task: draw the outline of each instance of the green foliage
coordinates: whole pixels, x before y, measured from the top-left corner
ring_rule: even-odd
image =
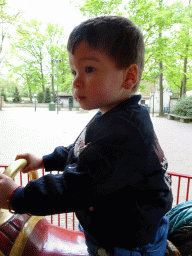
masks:
[[[3,79],[1,76],[0,82],[0,86],[1,90],[4,90],[5,94],[6,92],[7,97],[12,97],[13,94],[15,90],[15,87],[18,87],[20,90],[20,87],[17,82],[17,81],[14,80],[14,82],[11,78]]]
[[[144,84],[142,84],[142,81],[139,86],[139,88],[141,92],[146,89],[147,86]]]
[[[17,30],[18,35],[12,43],[11,56],[10,60],[14,59],[18,60],[20,65],[11,64],[11,60],[8,65],[10,72],[13,76],[23,81],[24,92],[27,88],[30,100],[32,100],[33,92],[43,91],[45,94],[45,88],[51,85],[51,89],[54,96],[57,85],[58,87],[58,91],[68,91],[69,87],[71,86],[66,79],[70,71],[67,52],[66,47],[63,42],[64,42],[65,38],[64,28],[59,26],[58,24],[53,24],[49,23],[45,29],[42,29],[41,24],[36,20],[32,20],[29,22],[23,22]]]
[[[21,96],[20,95],[17,87],[15,87],[15,91],[13,95],[13,101],[14,103],[18,103],[21,102]]]
[[[51,96],[50,89],[48,88],[46,88],[45,93],[45,103],[50,103],[51,101]]]
[[[26,76],[24,79],[30,79],[27,81],[28,85],[31,85],[33,78],[37,78],[37,76],[39,80],[39,84],[42,88],[43,92],[45,91],[45,85],[46,81],[44,73],[44,65],[45,53],[44,51],[46,39],[45,35],[41,33],[41,23],[34,19],[33,18],[30,22],[26,22],[21,24],[17,31],[18,35],[18,36],[12,44],[12,53],[16,55],[17,59],[21,62],[22,62],[22,74]],[[30,72],[31,74],[37,73],[33,77],[29,75]],[[29,90],[31,89],[33,88],[29,88]]]
[[[43,103],[44,101],[44,93],[42,91],[37,94],[37,99],[38,103]]]
[[[46,34],[46,38],[47,40],[46,47],[48,55],[50,61],[47,64],[47,68],[50,75],[50,83],[52,88],[53,96],[55,93],[55,85],[57,86],[58,84],[58,90],[61,90],[62,87],[65,82],[65,76],[66,72],[70,72],[70,69],[66,70],[66,61],[68,64],[68,57],[66,49],[66,46],[62,43],[65,39],[64,27],[59,27],[59,25],[57,24],[53,24],[49,23],[48,25],[47,23]]]
[[[10,64],[9,67],[12,72],[12,76],[14,77],[15,76],[20,77],[17,79],[23,79],[23,83],[22,90],[23,94],[28,97],[29,96],[31,102],[34,92],[35,92],[39,89],[41,85],[41,81],[39,72],[37,67],[36,66],[34,61],[31,61],[27,59],[22,59],[23,63],[21,65],[15,66]]]
[[[53,93],[51,98],[51,102],[56,102],[57,95],[55,94],[57,93]]]
[[[18,26],[19,22],[20,11],[16,12],[15,10],[11,9],[6,0],[0,0],[0,22],[1,26],[0,39],[0,54],[2,55],[3,52],[5,39],[8,38],[10,39],[11,38],[10,29],[13,34],[14,28],[16,28]],[[1,57],[1,65],[2,63],[2,56]],[[4,63],[4,60],[3,61]]]
[[[1,91],[1,96],[3,96],[5,102],[7,102],[7,97],[5,92],[3,88]]]
[[[122,0],[104,0],[106,1],[100,0],[81,0],[81,4],[78,6],[83,15],[90,17],[94,17],[100,15],[110,15],[119,13],[120,15],[120,11],[118,9],[118,7],[122,4]]]
[[[175,24],[175,28],[169,36],[169,41],[166,61],[165,64],[166,67],[164,71],[164,74],[173,91],[179,93],[182,97],[182,87],[185,87],[186,92],[187,91],[192,89],[192,77],[191,73],[192,69],[191,63],[192,59],[192,33],[191,29],[192,25],[192,5],[184,6],[182,2],[177,3],[173,4],[173,8],[175,11],[174,19]],[[186,80],[184,79],[186,75]]]
[[[174,113],[177,115],[181,116],[192,117],[192,96],[188,97],[182,97],[177,104],[174,109]]]
[[[70,71],[70,73],[68,72],[66,72],[65,75],[65,81],[61,86],[61,91],[63,92],[72,93],[71,87],[72,83],[73,77]]]

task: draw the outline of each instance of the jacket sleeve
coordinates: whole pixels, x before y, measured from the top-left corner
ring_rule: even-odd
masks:
[[[68,157],[70,152],[73,148],[74,144],[69,145],[71,146],[65,147],[61,147],[63,146],[57,147],[56,147],[54,151],[51,154],[43,156],[43,159],[46,172],[47,171],[52,171],[54,170],[63,171],[66,165]]]
[[[87,205],[87,200],[83,200],[82,195],[85,196],[81,190],[81,185],[86,184],[87,186],[85,190],[89,191],[89,182],[86,178],[86,175],[83,173],[77,173],[77,167],[75,163],[66,167],[63,173],[54,175],[52,174],[48,174],[42,177],[37,180],[33,180],[28,183],[25,187],[18,188],[14,193],[12,197],[12,207],[14,211],[21,214],[24,213],[29,213],[33,215],[47,215],[59,213],[70,212],[75,211],[78,209],[85,208],[85,205]],[[71,173],[69,172],[73,172],[74,180],[78,179],[80,183],[77,188],[74,183],[66,181],[65,177],[66,173]],[[83,184],[81,184],[81,179],[86,179]]]

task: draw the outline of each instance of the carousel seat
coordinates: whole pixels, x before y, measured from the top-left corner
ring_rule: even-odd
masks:
[[[32,216],[28,214],[13,214],[6,210],[0,209],[0,256],[45,256],[84,256],[88,256],[87,248],[85,242],[84,234],[79,231],[75,231],[67,230],[63,228],[50,224],[44,217],[40,216]],[[14,178],[18,172],[23,170],[23,168],[27,165],[27,161],[24,159],[19,159],[10,165],[4,172],[4,174],[12,178]],[[30,180],[38,178],[38,174],[37,171],[29,172]]]
[[[18,255],[27,256],[31,255],[36,256],[59,256],[63,255],[68,256],[88,256],[88,254],[83,233],[79,231],[73,231],[62,228],[51,224],[44,218],[36,216],[31,216],[27,214],[21,214],[23,215],[16,214],[10,219],[0,227],[0,255],[6,255],[4,256],[12,255],[16,256]]]

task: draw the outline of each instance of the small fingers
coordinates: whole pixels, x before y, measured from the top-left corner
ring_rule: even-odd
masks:
[[[26,173],[30,171],[29,164],[30,166],[30,162],[29,155],[28,153],[24,154],[21,154],[16,156],[15,160],[24,159],[28,160],[27,161],[27,166],[21,171],[24,173]]]
[[[21,154],[16,156],[15,160],[22,159],[26,159],[27,160],[28,159],[28,155],[26,154]]]
[[[31,169],[27,167],[23,169],[22,172],[23,173],[29,173],[27,172],[31,171]]]

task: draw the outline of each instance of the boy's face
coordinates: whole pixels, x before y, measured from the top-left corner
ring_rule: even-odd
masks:
[[[87,110],[99,108],[103,114],[127,98],[127,89],[125,94],[125,91],[124,87],[122,87],[125,79],[125,70],[118,70],[114,62],[104,52],[94,48],[92,48],[83,40],[76,48],[74,54],[68,52],[71,71],[73,75],[72,90],[73,95],[76,101],[78,101],[82,108]],[[130,91],[128,94],[132,93]]]

